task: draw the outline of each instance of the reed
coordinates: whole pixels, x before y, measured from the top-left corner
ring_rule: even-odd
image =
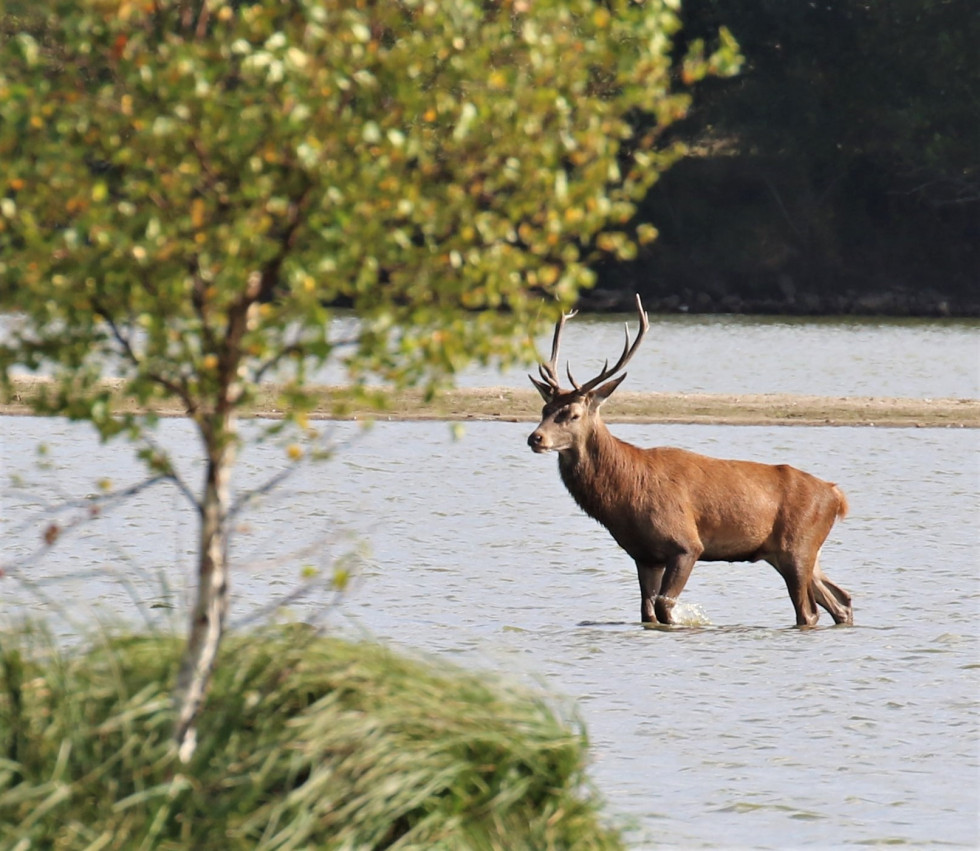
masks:
[[[436,663],[407,658],[378,645],[322,637],[295,625],[226,638],[191,765],[179,764],[171,740],[174,717],[170,692],[181,649],[175,638],[152,636],[115,637],[76,653],[55,650],[39,632],[0,633],[0,848],[181,849],[191,848],[254,849],[322,848],[327,849],[622,849],[619,831],[602,822],[599,803],[585,776],[586,742],[582,724],[562,718],[545,696]]]

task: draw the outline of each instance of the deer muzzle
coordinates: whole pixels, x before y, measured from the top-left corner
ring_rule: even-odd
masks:
[[[527,442],[530,448],[536,453],[544,453],[549,451],[552,447],[550,442],[545,435],[540,429],[537,429],[529,435]]]

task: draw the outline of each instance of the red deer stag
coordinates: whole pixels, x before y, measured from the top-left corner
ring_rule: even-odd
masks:
[[[607,363],[598,375],[580,386],[567,370],[573,390],[562,390],[558,379],[558,353],[563,326],[573,314],[563,315],[556,325],[550,360],[539,367],[542,380],[529,376],[545,402],[541,422],[527,440],[534,453],[557,452],[561,479],[582,510],[603,525],[636,563],[641,594],[641,621],[674,624],[673,609],[697,561],[768,561],[784,579],[800,626],[813,626],[818,620],[817,603],[829,612],[836,623],[853,623],[850,594],[825,577],[818,564],[818,553],[836,519],[847,514],[846,498],[838,487],[792,467],[713,458],[674,448],[641,449],[612,436],[600,416],[600,406],[624,380],[626,373],[614,378],[630,361],[650,326],[638,296],[640,331],[631,345],[628,325],[623,353],[611,370]]]

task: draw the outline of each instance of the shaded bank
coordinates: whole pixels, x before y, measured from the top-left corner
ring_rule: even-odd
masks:
[[[784,394],[705,394],[643,393],[623,391],[606,407],[604,418],[610,422],[708,424],[731,425],[798,425],[980,428],[980,400],[867,397],[833,397]],[[534,391],[502,387],[454,389],[429,398],[419,390],[391,391],[383,401],[370,391],[356,391],[348,387],[326,386],[314,388],[319,400],[310,418],[325,419],[445,420],[450,421],[481,420],[535,423],[541,411],[540,398]],[[0,415],[32,415],[35,403],[50,386],[43,378],[23,377],[14,380],[11,392],[0,392]],[[284,416],[279,389],[273,385],[263,386],[256,400],[242,411],[243,416],[274,418]],[[120,411],[140,411],[138,402],[117,391],[118,382],[105,382],[114,391],[113,406]],[[151,409],[160,416],[183,416],[178,402],[158,401]]]
[[[830,316],[962,318],[980,317],[980,289],[951,294],[941,286],[916,287],[883,280],[870,281],[865,287],[851,287],[829,292],[801,286],[791,273],[779,273],[768,290],[760,292],[739,284],[738,276],[718,271],[721,265],[709,270],[681,257],[671,257],[666,260],[645,257],[628,268],[619,266],[608,270],[609,279],[600,278],[600,287],[582,293],[577,303],[578,309],[595,312],[628,312],[633,305],[634,293],[639,292],[650,313],[706,315],[734,314],[739,315],[824,317]],[[741,273],[748,277],[760,276],[757,270],[747,269]],[[665,247],[663,255],[670,255],[670,249]]]

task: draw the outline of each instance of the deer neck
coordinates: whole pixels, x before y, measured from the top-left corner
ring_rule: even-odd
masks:
[[[612,501],[616,493],[621,491],[619,481],[628,471],[628,462],[623,448],[625,444],[613,436],[601,420],[597,420],[595,427],[586,435],[581,444],[559,452],[558,462],[561,478],[568,491],[583,510],[594,518],[601,521],[613,510]]]

